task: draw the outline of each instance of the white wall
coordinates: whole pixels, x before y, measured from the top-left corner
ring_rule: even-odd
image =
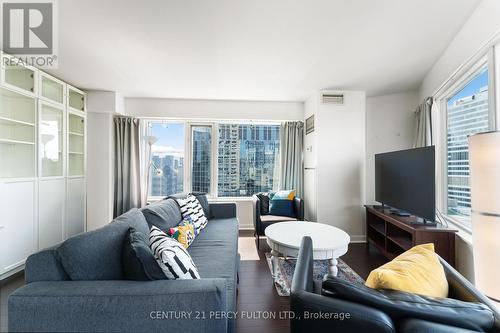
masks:
[[[179,118],[233,120],[231,119],[252,120],[303,120],[303,102],[277,102],[255,101],[240,101],[206,100],[172,99],[150,98],[125,98],[125,113],[130,116],[143,117],[164,117]]]
[[[366,109],[364,92],[353,91],[329,92],[330,93],[344,93],[344,105],[324,104],[320,102],[320,93],[314,95],[306,103],[307,115],[314,113],[315,117],[315,138],[307,141],[306,145],[312,145],[312,154],[308,159],[316,160],[316,205],[317,221],[338,227],[349,233],[353,241],[364,240],[364,216],[363,205],[365,201],[365,118]],[[306,178],[305,186],[310,191],[314,191],[313,187]],[[305,200],[309,199],[305,196]]]
[[[375,203],[375,183],[374,154],[384,152],[412,148],[415,131],[415,119],[414,110],[419,103],[417,91],[406,92],[381,96],[368,97],[366,101],[366,203],[371,204]]]
[[[91,91],[88,92],[87,137],[87,230],[93,230],[102,226],[110,222],[113,217],[113,194],[114,190],[113,169],[113,116],[118,109],[120,97],[113,92]]]
[[[478,51],[480,50],[483,45],[489,41],[500,28],[500,1],[496,0],[482,0],[473,13],[445,50],[439,59],[437,60],[432,68],[424,78],[419,91],[420,99],[433,94],[455,71]]]
[[[425,77],[421,85],[419,92],[420,99],[432,95],[463,65],[485,46],[490,42],[490,41],[500,29],[500,21],[499,17],[500,9],[500,1],[496,0],[483,0],[477,7],[473,13]],[[473,282],[474,276],[472,240],[469,233],[461,229],[457,236],[455,252],[456,252],[457,268],[466,278]]]

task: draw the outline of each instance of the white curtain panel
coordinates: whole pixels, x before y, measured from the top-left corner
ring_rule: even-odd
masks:
[[[280,131],[281,135],[281,164],[280,185],[280,189],[285,190],[290,190],[295,189],[297,196],[303,196],[303,158],[304,136],[304,123],[300,121],[294,122],[282,122]]]
[[[421,147],[429,146],[433,145],[432,113],[433,100],[430,96],[424,100],[424,102],[418,106],[415,112],[416,116],[416,129],[414,143],[414,148]]]

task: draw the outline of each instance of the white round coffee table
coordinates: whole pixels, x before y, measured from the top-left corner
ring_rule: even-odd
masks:
[[[271,260],[272,264],[273,278],[276,277],[277,259],[280,255],[285,257],[297,257],[302,239],[305,235],[312,238],[313,250],[313,260],[329,260],[329,276],[337,276],[338,271],[337,264],[337,259],[348,251],[348,245],[350,241],[350,237],[347,233],[340,229],[332,226],[316,222],[294,221],[291,222],[281,222],[270,225],[265,230],[265,234],[267,238],[267,242],[271,249]]]

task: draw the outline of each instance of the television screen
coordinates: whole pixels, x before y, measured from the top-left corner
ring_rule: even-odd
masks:
[[[433,222],[435,221],[435,150],[434,146],[377,154],[375,156],[375,200],[385,205],[404,211]]]

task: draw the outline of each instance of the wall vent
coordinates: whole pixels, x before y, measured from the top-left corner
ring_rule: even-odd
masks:
[[[344,104],[344,95],[342,94],[322,94],[322,103],[327,104]]]

